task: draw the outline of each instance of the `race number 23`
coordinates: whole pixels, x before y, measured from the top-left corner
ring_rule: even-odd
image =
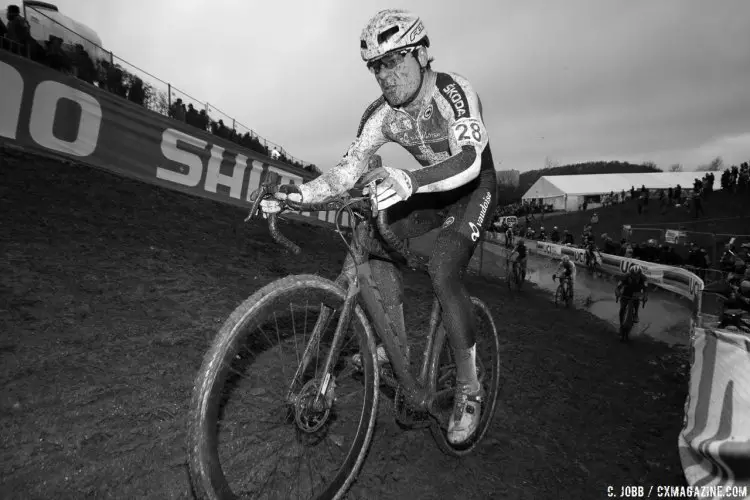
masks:
[[[462,120],[453,125],[454,136],[459,145],[463,145],[468,143],[481,144],[484,138],[484,131],[480,122],[475,119],[465,119],[467,120]]]

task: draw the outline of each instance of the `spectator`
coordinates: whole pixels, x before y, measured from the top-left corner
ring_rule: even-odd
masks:
[[[9,5],[7,8],[7,13],[6,15],[8,22],[6,29],[7,31],[7,38],[20,46],[21,55],[27,55],[29,46],[29,42],[31,38],[29,22],[21,15],[19,6],[15,5]]]
[[[72,72],[72,61],[62,49],[62,38],[56,36],[50,35],[49,40],[45,42],[46,54],[45,61],[48,66],[53,69],[67,74]]]
[[[271,156],[272,159],[279,159],[279,158],[281,155],[279,151],[275,148],[271,151],[270,157]]]
[[[559,243],[560,241],[560,234],[557,226],[554,226],[553,229],[550,234],[550,241],[554,243]]]
[[[136,76],[128,89],[127,99],[133,103],[143,106],[145,99],[145,93],[142,80]]]
[[[209,130],[209,126],[210,120],[205,109],[201,109],[200,113],[199,114],[200,120],[200,124],[199,128],[200,128],[205,131]]]
[[[199,114],[195,109],[191,102],[188,106],[185,119],[188,124],[195,127],[200,128],[201,118]]]
[[[179,121],[185,121],[186,112],[184,103],[181,98],[177,98],[173,104],[170,110],[170,116],[175,119]]]
[[[81,44],[75,44],[75,51],[72,58],[75,76],[84,81],[92,85],[96,77],[96,69],[92,60],[88,53]]]
[[[692,197],[693,218],[696,218],[700,216],[705,214],[702,205],[701,194],[702,190],[700,186],[694,190]]]
[[[563,243],[564,245],[571,244],[569,245],[574,245],[574,238],[572,234],[566,229],[564,230]]]

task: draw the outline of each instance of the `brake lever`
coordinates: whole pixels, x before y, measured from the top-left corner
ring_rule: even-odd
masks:
[[[269,186],[263,185],[265,186],[261,186],[260,191],[258,195],[253,203],[250,211],[248,215],[244,220],[244,222],[247,222],[253,218],[259,210],[259,206],[264,197],[268,194],[270,190]]]

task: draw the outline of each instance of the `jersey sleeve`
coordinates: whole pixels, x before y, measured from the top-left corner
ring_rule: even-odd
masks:
[[[439,94],[436,98],[442,100],[451,110],[448,135],[451,151],[455,151],[455,154],[441,162],[413,171],[412,173],[418,185],[417,193],[448,191],[464,185],[478,176],[481,169],[482,155],[488,143],[488,135],[483,121],[480,99],[467,80],[455,74],[437,73],[436,84]]]
[[[357,136],[337,165],[313,180],[300,186],[303,203],[319,203],[339,195],[352,188],[357,181],[367,171],[369,158],[388,140],[383,131],[383,125],[387,111],[383,96],[370,105],[364,113],[358,129]]]

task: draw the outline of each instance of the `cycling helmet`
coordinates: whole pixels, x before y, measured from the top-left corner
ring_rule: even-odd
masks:
[[[638,275],[642,273],[642,269],[640,265],[636,264],[633,264],[628,271],[630,275]]]
[[[554,225],[553,230],[558,230],[558,228],[559,227],[555,226]]]
[[[525,242],[523,238],[519,238],[518,241],[518,245],[523,246],[525,246]]]
[[[561,261],[562,259],[562,263],[566,264],[570,262],[570,259],[568,255],[563,255]]]
[[[387,9],[379,12],[370,20],[363,30],[360,37],[360,48],[361,56],[364,61],[371,61],[392,51],[416,45],[423,41],[425,46],[429,47],[429,41],[425,27],[420,18],[406,10],[398,9]]]

